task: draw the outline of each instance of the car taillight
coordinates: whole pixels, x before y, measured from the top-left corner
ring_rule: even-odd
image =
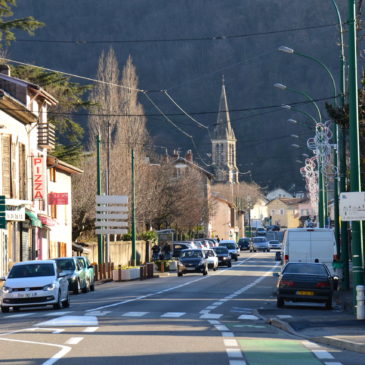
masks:
[[[316,288],[328,288],[330,286],[329,282],[320,282],[316,283]]]
[[[339,255],[335,254],[333,256],[333,261],[338,261],[338,256]]]
[[[287,255],[284,256],[284,261],[287,262],[289,261],[289,256]]]
[[[281,282],[280,280],[279,287],[288,287],[288,286],[290,287],[295,285],[296,284],[292,281],[288,280],[282,280]]]

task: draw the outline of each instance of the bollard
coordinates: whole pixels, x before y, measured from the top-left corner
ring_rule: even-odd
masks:
[[[119,281],[123,280],[121,278],[121,267],[122,269],[121,265],[118,265],[118,281]]]
[[[144,267],[142,266],[140,266],[140,280],[144,280]]]
[[[358,320],[362,320],[365,319],[364,301],[365,297],[364,294],[365,286],[361,285],[357,285],[356,288],[357,296],[356,294],[357,306],[356,316]]]

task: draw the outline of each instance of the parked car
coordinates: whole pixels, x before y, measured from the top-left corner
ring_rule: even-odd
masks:
[[[266,235],[266,229],[262,227],[263,228],[257,228],[256,233],[257,236]]]
[[[218,258],[214,250],[212,249],[204,249],[205,256],[207,260],[208,264],[208,268],[213,269],[213,271],[216,271],[218,267]]]
[[[222,240],[221,242],[220,240],[219,246],[223,246],[227,248],[233,260],[237,261],[238,260],[238,256],[240,255],[238,246],[234,240]]]
[[[332,308],[332,299],[333,291],[337,290],[338,282],[338,276],[332,276],[325,264],[319,263],[287,263],[283,269],[280,275],[276,273],[278,277],[277,288],[277,307],[284,307],[285,301],[300,302],[324,302],[327,309]]]
[[[61,258],[57,258],[55,259],[57,266],[58,271],[65,273],[69,283],[69,290],[73,292],[74,294],[78,294],[81,290],[82,292],[86,292],[86,274],[81,265],[77,261],[75,257],[65,257]]]
[[[4,283],[2,290],[1,312],[8,313],[11,307],[14,311],[18,310],[22,307],[52,305],[54,309],[59,309],[62,307],[69,307],[70,303],[69,299],[68,282],[65,273],[59,273],[56,264],[55,260],[39,260],[35,261],[28,261],[16,263],[12,268],[6,278],[1,278]]]
[[[253,237],[251,242],[250,245],[250,252],[254,252],[258,251],[269,252],[270,250],[269,243],[266,238],[267,237]]]
[[[243,250],[247,250],[249,249],[250,239],[251,238],[240,238],[237,244],[238,244],[239,247],[241,251]]]
[[[86,274],[85,276],[86,284],[86,288],[85,290],[86,292],[95,290],[95,271],[94,267],[90,262],[88,258],[84,256],[76,256],[76,258],[77,262],[81,265]]]
[[[333,229],[329,228],[298,228],[294,229],[289,229],[285,232],[283,242],[283,256],[284,264],[290,262],[303,262],[312,263],[317,262],[326,264],[330,272],[334,274],[332,263],[337,257],[336,243]]]
[[[231,267],[232,265],[231,260],[231,256],[229,252],[228,248],[227,248],[223,246],[219,246],[213,248],[218,258],[218,265],[220,266],[224,266]]]
[[[196,245],[191,241],[183,241],[181,242],[173,242],[172,245],[172,255],[174,258],[178,258],[180,255],[182,250],[187,249],[191,249],[196,248]]]
[[[208,262],[202,249],[188,249],[180,251],[182,252],[179,258],[177,272],[178,276],[182,276],[187,273],[201,273],[204,275],[208,275]]]
[[[272,225],[267,227],[267,231],[280,231],[280,226],[276,225]]]
[[[281,243],[277,240],[270,240],[268,241],[269,243],[269,248],[272,249],[281,249]]]

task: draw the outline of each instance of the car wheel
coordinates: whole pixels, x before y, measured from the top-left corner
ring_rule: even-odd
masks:
[[[230,261],[227,265],[228,267],[232,267],[232,263]]]
[[[216,271],[217,269],[217,267],[215,266],[213,266],[213,271]]]
[[[62,305],[64,308],[68,308],[70,305],[70,297],[68,292],[67,291],[67,296],[65,301],[63,301]]]
[[[2,313],[9,313],[10,307],[7,307],[1,306],[1,309]]]
[[[208,274],[208,270],[206,267],[203,272],[203,274],[204,276]]]
[[[78,279],[74,285],[73,294],[79,294],[80,288],[80,283]]]
[[[238,261],[238,259],[239,258],[235,257],[235,261]]]
[[[284,307],[284,299],[280,297],[278,297],[277,300],[277,307],[280,308]]]
[[[94,280],[93,282],[90,286],[90,291],[95,291],[95,285]]]
[[[182,277],[183,275],[183,273],[179,272],[178,273],[178,277]]]
[[[325,303],[325,308],[329,310],[332,309],[332,298],[329,298]]]
[[[57,302],[53,304],[53,308],[57,310],[60,309],[61,309],[62,305],[61,298],[61,291],[59,291],[58,294]]]
[[[82,290],[83,293],[88,293],[90,290],[90,284],[89,280],[86,280],[85,285],[85,286]]]

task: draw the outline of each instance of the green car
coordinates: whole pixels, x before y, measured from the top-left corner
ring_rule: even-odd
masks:
[[[86,292],[90,290],[90,291],[94,291],[95,289],[95,275],[94,268],[90,263],[89,259],[87,257],[83,256],[76,256],[75,258],[77,262],[85,274],[86,290]]]
[[[83,293],[84,292],[88,292],[88,288],[86,278],[86,272],[83,267],[75,257],[66,257],[62,258],[57,258],[55,259],[57,266],[58,272],[63,272],[67,274],[66,277],[69,283],[69,290],[73,292],[74,294],[78,294],[81,289]]]

